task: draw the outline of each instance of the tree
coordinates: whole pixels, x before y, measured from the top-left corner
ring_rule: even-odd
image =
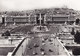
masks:
[[[79,18],[77,18],[76,21],[76,25],[80,24],[79,23]]]
[[[75,56],[79,55],[78,56],[80,55],[80,47],[76,47],[73,49],[72,50],[73,55],[77,55]]]
[[[74,28],[72,28],[71,34],[74,35],[75,33]]]
[[[10,36],[10,32],[7,30],[5,33],[6,36]]]
[[[78,31],[76,31],[76,34],[74,36],[74,41],[78,44],[80,44],[80,32]]]
[[[1,35],[3,36],[11,36],[10,32],[8,30]]]

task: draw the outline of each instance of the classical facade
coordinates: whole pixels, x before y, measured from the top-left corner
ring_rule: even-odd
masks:
[[[42,13],[33,15],[25,16],[3,16],[2,19],[2,23],[5,24],[24,24],[29,23],[40,24],[40,21],[42,24],[46,24],[49,23],[47,24],[52,23],[61,23],[62,24],[66,22],[70,23],[74,23],[76,18],[75,17],[74,15],[53,15],[41,14]]]

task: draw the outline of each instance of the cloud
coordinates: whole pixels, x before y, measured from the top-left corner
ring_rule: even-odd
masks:
[[[2,8],[2,10],[11,10],[15,8],[15,1],[11,0],[0,0],[0,3],[1,7],[0,8]]]
[[[71,8],[73,8],[79,10],[80,10],[79,5],[80,7],[80,2],[79,4],[80,0],[0,0],[0,8],[2,8],[2,10],[24,10],[33,9],[40,8],[44,8],[57,7],[55,6],[60,7],[62,7],[60,6],[66,5]]]
[[[78,10],[80,10],[80,0],[69,0],[67,5],[71,8]]]

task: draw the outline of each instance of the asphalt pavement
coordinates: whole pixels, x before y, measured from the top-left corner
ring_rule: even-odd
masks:
[[[48,37],[50,37],[50,34],[49,36],[45,35],[46,36],[40,36],[42,37],[39,36],[38,38],[38,36],[30,38],[30,39],[27,46],[26,47],[24,55],[31,55],[29,56],[36,55],[56,55],[54,48],[54,46],[53,42],[54,42],[52,37],[52,39]]]
[[[43,33],[34,33],[34,34],[29,34],[31,37],[28,43],[28,45],[26,46],[25,53],[24,53],[24,56],[26,55],[29,55],[29,56],[40,55],[42,56],[42,55],[47,55],[50,56],[50,55],[57,55],[57,53],[54,46],[54,38],[52,39],[50,37],[51,37],[51,35],[53,32],[56,33],[56,32],[59,32],[59,31],[57,27],[51,27],[50,32],[47,33],[47,32],[45,33],[43,32]],[[50,32],[52,32],[51,34]]]

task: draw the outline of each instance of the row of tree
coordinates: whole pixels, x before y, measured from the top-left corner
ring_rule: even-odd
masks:
[[[77,29],[76,34],[73,27],[72,30],[71,34],[74,35],[74,42],[77,42],[75,43],[80,44],[80,33]],[[72,49],[73,56],[74,55],[80,55],[80,47],[76,47]]]
[[[80,32],[77,30],[75,33],[74,28],[72,28],[72,30],[71,34],[74,35],[74,42],[77,42],[75,43],[80,44]],[[72,49],[72,51],[73,55],[77,56],[78,55],[79,56],[80,54],[80,47],[77,47],[76,45],[76,47]]]
[[[74,28],[72,28],[72,30],[71,34],[74,35],[74,41],[78,44],[80,44],[80,32],[77,30],[75,33]]]
[[[76,25],[78,25],[80,20],[78,17],[76,20]]]
[[[6,32],[2,33],[2,36],[11,36],[10,32],[7,30]]]

